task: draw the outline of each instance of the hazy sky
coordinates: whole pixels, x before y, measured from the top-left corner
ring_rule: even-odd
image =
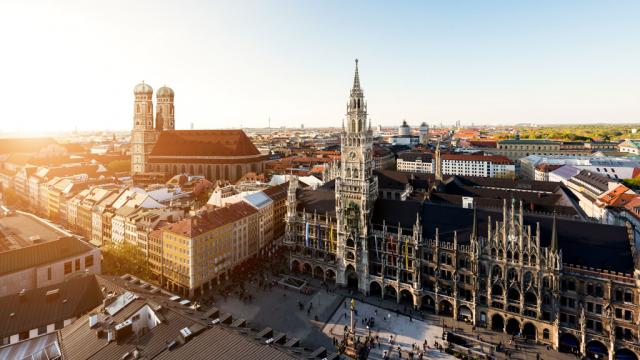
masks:
[[[373,124],[395,125],[405,119],[414,126],[421,122],[477,124],[527,122],[549,123],[588,122],[640,122],[640,1],[592,1],[582,0],[378,2],[372,1],[95,1],[4,1],[0,2],[0,132],[107,129],[131,129],[134,85],[144,80],[156,89],[165,84],[176,90],[176,127],[217,128],[266,126],[269,115],[273,126],[339,126],[353,76],[353,58],[360,58],[361,79]]]

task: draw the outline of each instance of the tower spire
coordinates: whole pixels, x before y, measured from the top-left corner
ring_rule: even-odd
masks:
[[[552,252],[556,252],[558,249],[557,229],[556,220],[556,214],[554,210],[552,227],[551,242],[550,247]]]
[[[442,162],[440,148],[440,140],[437,141],[435,152],[435,179],[439,181],[443,181],[442,172]]]
[[[358,60],[356,57],[355,62],[355,73],[354,77],[353,90],[360,90],[360,83],[358,65]]]
[[[477,217],[477,210],[475,206],[474,205],[473,212],[473,216],[472,235],[472,239],[475,240],[477,239],[478,232]]]

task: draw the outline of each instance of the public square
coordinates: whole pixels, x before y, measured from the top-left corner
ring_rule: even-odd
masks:
[[[413,311],[391,300],[370,297],[331,285],[327,286],[320,280],[301,274],[294,275],[307,282],[311,293],[305,294],[290,288],[283,288],[277,285],[270,287],[263,285],[267,283],[276,283],[283,278],[271,271],[276,268],[284,270],[283,265],[278,261],[267,261],[228,282],[226,296],[223,296],[224,283],[211,293],[215,298],[213,305],[237,318],[244,318],[249,322],[249,326],[258,329],[269,327],[279,332],[285,332],[289,338],[296,337],[302,341],[302,346],[309,348],[324,347],[330,352],[336,351],[333,341],[334,337],[340,342],[349,315],[348,304],[353,297],[356,301],[358,313],[357,322],[357,334],[365,338],[368,334],[366,326],[362,324],[362,318],[374,317],[375,323],[371,330],[374,337],[378,335],[380,346],[372,349],[369,359],[382,359],[384,350],[389,350],[389,336],[394,334],[394,350],[390,354],[389,359],[398,359],[397,346],[401,347],[405,360],[414,343],[421,347],[426,338],[428,346],[425,358],[433,359],[451,359],[455,358],[434,348],[434,341],[442,342],[442,322],[447,329],[456,328],[456,333],[473,338],[479,337],[487,344],[495,345],[502,344],[511,352],[510,359],[536,359],[536,354],[540,354],[541,359],[576,359],[573,355],[549,350],[540,345],[530,344],[521,345],[519,351],[509,344],[509,336],[482,328],[473,328],[468,324],[444,317]],[[508,359],[504,352],[497,352],[496,359]],[[251,295],[251,300],[246,299],[246,295]],[[347,312],[347,319],[343,316]]]
[[[435,342],[442,344],[442,327],[427,323],[409,316],[355,300],[357,315],[355,315],[356,335],[362,339],[368,336],[378,339],[379,345],[372,346],[368,359],[382,359],[386,350],[390,359],[400,358],[398,348],[402,351],[402,358],[408,359],[411,351],[417,360],[418,350],[423,350],[423,344],[426,339],[427,347],[423,357],[427,359],[454,359],[456,358],[435,348]],[[344,328],[350,323],[350,313],[349,306],[351,299],[347,297],[343,300],[341,305],[323,328],[323,332],[329,337],[341,339],[344,333]],[[369,330],[362,319],[370,319],[374,319],[374,324]]]

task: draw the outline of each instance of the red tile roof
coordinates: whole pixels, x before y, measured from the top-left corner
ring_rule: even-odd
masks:
[[[640,197],[635,197],[625,204],[624,207],[626,209],[637,218],[639,218],[640,220]]]
[[[619,185],[619,186],[601,196],[598,200],[602,202],[605,205],[615,207],[622,207],[638,196],[637,194],[630,194],[626,193],[630,189],[623,185]]]
[[[166,226],[161,230],[173,233],[192,238],[227,224],[232,223],[257,212],[257,210],[244,202],[239,202],[223,207],[209,209],[203,213],[192,217],[186,218],[178,222]]]
[[[249,156],[260,155],[260,152],[242,130],[175,130],[173,131],[162,131],[150,156],[234,156]]]
[[[493,140],[469,140],[468,143],[472,146],[479,147],[496,148],[497,144],[497,141]]]
[[[263,193],[268,196],[274,201],[280,200],[286,198],[289,185],[289,181],[285,182],[285,183],[267,188],[267,189],[263,190]]]

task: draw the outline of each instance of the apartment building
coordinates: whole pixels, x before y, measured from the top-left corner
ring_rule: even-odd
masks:
[[[503,156],[497,156],[450,154],[441,154],[441,167],[443,175],[452,175],[482,177],[500,177],[502,178],[513,177],[515,173],[515,167],[512,161]],[[397,164],[397,170],[403,172],[428,173],[434,173],[437,156],[433,156],[431,153],[417,152],[405,152],[398,155]]]
[[[153,232],[149,238],[153,244],[150,248],[154,249],[158,248],[156,241],[160,241],[161,256],[160,279],[162,286],[180,294],[191,296],[200,294],[203,288],[208,289],[222,276],[227,277],[230,270],[250,258],[252,254],[256,254],[259,249],[250,247],[258,245],[251,239],[257,239],[260,226],[258,211],[252,206],[244,202],[239,202],[222,207],[212,208],[204,210],[193,216],[163,227],[160,232]]]

